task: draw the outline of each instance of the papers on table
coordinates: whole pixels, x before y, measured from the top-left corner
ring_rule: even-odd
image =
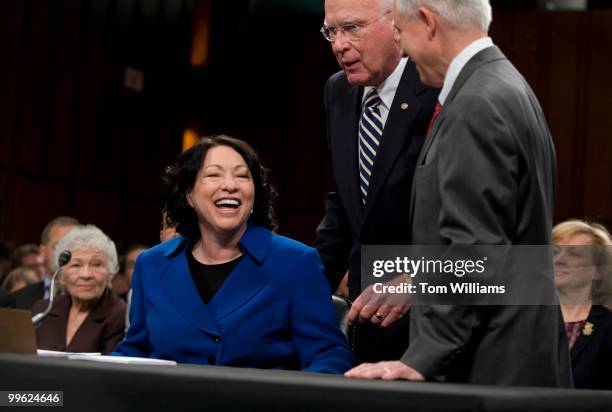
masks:
[[[138,365],[169,365],[176,366],[177,362],[169,360],[133,357],[100,355],[102,353],[87,353],[83,352],[79,353],[73,352],[68,352],[54,351],[38,349],[37,354],[38,356],[49,357],[57,357],[66,358],[72,360],[83,360],[107,363],[129,364]]]
[[[71,352],[53,351],[49,350],[37,349],[37,355],[45,357],[59,357],[68,358],[73,355],[88,356],[99,356],[102,354],[99,352],[90,353],[84,352]]]
[[[176,361],[157,359],[147,358],[131,357],[119,356],[91,355],[77,354],[73,354],[67,357],[71,360],[83,360],[107,363],[129,364],[138,365],[170,365],[174,366],[178,364]]]

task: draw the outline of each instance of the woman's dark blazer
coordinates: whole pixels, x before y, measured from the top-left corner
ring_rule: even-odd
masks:
[[[571,356],[574,384],[576,388],[585,389],[612,389],[612,312],[604,307],[597,305],[593,305],[590,312],[582,334],[577,338],[571,349]]]
[[[344,336],[338,328],[336,314],[328,284],[324,276],[321,260],[315,250],[298,242],[272,233],[268,230],[250,224],[239,243],[244,256],[207,305],[198,293],[189,270],[187,253],[191,253],[191,243],[186,237],[177,237],[142,253],[137,260],[132,277],[132,297],[130,309],[130,325],[125,338],[118,346],[116,355],[170,359],[182,363],[209,364],[243,367],[304,370],[327,373],[342,373],[352,366],[353,358]]]
[[[125,302],[120,299],[110,289],[106,289],[104,293],[75,333],[69,345],[66,344],[66,330],[69,311],[72,303],[69,294],[58,295],[51,310],[36,330],[37,343],[38,349],[73,352],[100,352],[104,354],[112,352],[119,341],[123,338],[125,329],[125,317],[126,307]],[[49,300],[38,300],[32,310],[33,314],[43,312],[47,305]]]

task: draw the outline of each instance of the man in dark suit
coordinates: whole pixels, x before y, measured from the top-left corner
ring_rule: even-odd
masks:
[[[50,286],[51,277],[56,267],[56,262],[52,261],[55,247],[61,238],[73,228],[80,224],[74,217],[62,216],[55,218],[48,223],[43,230],[41,237],[40,253],[44,256],[45,273],[41,282],[30,285],[18,291],[14,295],[17,308],[24,309],[31,309],[36,301],[49,298]]]
[[[525,80],[487,36],[492,13],[489,1],[425,0],[395,0],[394,24],[402,49],[415,62],[423,83],[442,87],[436,119],[419,158],[415,173],[411,203],[413,245],[550,245],[556,166],[554,148],[540,105]],[[362,365],[347,373],[349,377],[467,382],[482,384],[552,386],[567,386],[570,382],[566,340],[560,327],[558,306],[482,306],[425,304],[412,307],[410,315],[410,345],[399,361]],[[553,270],[547,273],[551,290],[540,291],[554,297]]]
[[[15,300],[12,294],[9,293],[1,289],[0,290],[0,307],[9,308],[14,308],[15,306]]]
[[[330,44],[342,70],[331,77],[325,86],[325,106],[327,114],[327,131],[333,174],[337,191],[327,195],[325,216],[317,229],[315,245],[323,261],[332,290],[336,289],[348,270],[349,295],[354,301],[349,317],[355,326],[348,336],[359,361],[372,361],[397,358],[406,348],[408,341],[407,317],[397,321],[406,312],[406,305],[371,304],[360,296],[362,290],[360,265],[362,244],[404,244],[408,242],[410,226],[407,211],[414,168],[433,112],[438,90],[426,87],[419,80],[414,64],[401,56],[401,52],[393,36],[391,17],[392,0],[325,0],[325,21],[321,31]]]

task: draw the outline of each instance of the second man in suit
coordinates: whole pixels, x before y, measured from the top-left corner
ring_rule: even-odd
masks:
[[[402,49],[414,60],[423,83],[442,87],[436,119],[419,158],[414,177],[411,210],[412,219],[411,242],[416,245],[550,245],[556,162],[553,143],[540,105],[526,81],[487,35],[492,13],[489,0],[395,0],[394,23]],[[362,365],[347,373],[348,377],[463,382],[478,384],[540,386],[568,386],[570,381],[567,343],[559,322],[559,307],[552,305],[443,305],[430,303],[413,307],[410,314],[410,347],[397,361]],[[551,269],[543,272],[544,287],[536,289],[541,296],[554,296],[553,274]],[[527,282],[539,285],[538,278],[530,275]],[[537,258],[543,260],[546,268],[546,253]],[[514,279],[503,278],[506,285]],[[529,261],[535,268],[539,262]]]

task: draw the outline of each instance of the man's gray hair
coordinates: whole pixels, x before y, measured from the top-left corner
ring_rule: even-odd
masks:
[[[466,29],[477,28],[487,33],[492,20],[492,10],[489,0],[395,0],[398,13],[408,19],[416,17],[419,6],[426,6],[437,14],[453,27],[460,29]]]
[[[107,268],[112,278],[119,270],[117,251],[114,243],[104,232],[94,225],[84,225],[76,227],[66,234],[58,243],[54,251],[54,267],[57,268],[57,263],[60,253],[65,250],[72,251],[86,249],[93,249],[101,251],[105,255]]]
[[[381,8],[381,12],[386,12],[392,10],[393,4],[393,0],[378,0],[379,3]]]

